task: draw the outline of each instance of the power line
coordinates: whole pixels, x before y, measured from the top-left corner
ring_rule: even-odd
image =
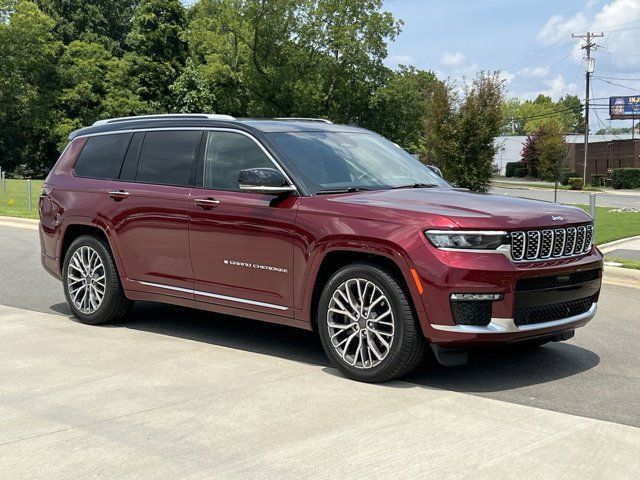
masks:
[[[563,37],[549,45],[541,50],[521,60],[501,69],[502,70],[508,70],[516,66],[524,63],[537,56],[542,53],[547,51],[553,47],[569,39],[569,37]],[[532,62],[529,62],[529,64],[533,64],[538,62],[541,60],[549,57],[561,50],[559,49],[552,52],[548,55],[546,55]]]
[[[640,92],[640,90],[621,84],[620,84],[606,80],[601,77],[594,77],[594,79],[615,86],[628,89],[635,92]]]

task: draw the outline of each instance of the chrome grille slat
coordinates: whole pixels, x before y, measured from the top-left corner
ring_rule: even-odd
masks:
[[[594,231],[593,225],[551,229],[534,230],[511,232],[511,256],[514,261],[521,262],[551,259],[560,259],[584,254],[590,251],[593,243]]]

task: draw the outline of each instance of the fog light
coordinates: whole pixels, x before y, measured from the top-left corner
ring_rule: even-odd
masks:
[[[495,301],[502,300],[504,294],[482,293],[455,293],[450,295],[450,299],[453,301]]]

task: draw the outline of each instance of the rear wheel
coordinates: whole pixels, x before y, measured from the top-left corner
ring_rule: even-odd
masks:
[[[106,240],[85,234],[73,241],[66,253],[63,266],[63,282],[66,299],[75,316],[83,323],[94,325],[108,323],[121,319],[129,312],[133,302],[127,299],[122,288],[114,261]]]
[[[382,382],[403,376],[415,368],[424,358],[426,343],[418,327],[413,311],[401,284],[393,273],[375,264],[359,262],[347,266],[335,273],[324,287],[319,303],[317,316],[319,332],[324,349],[334,366],[346,376],[360,381],[371,382]]]

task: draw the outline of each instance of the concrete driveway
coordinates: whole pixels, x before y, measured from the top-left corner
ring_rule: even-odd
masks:
[[[639,281],[607,277],[597,318],[569,342],[527,351],[505,350],[475,353],[466,367],[445,368],[428,361],[406,381],[370,386],[343,379],[328,364],[316,338],[310,333],[279,326],[148,303],[139,304],[126,323],[105,327],[89,327],[69,319],[59,284],[39,270],[37,239],[33,230],[0,228],[0,461],[0,478],[226,479],[231,478],[417,478],[636,479],[640,470],[640,374]]]

